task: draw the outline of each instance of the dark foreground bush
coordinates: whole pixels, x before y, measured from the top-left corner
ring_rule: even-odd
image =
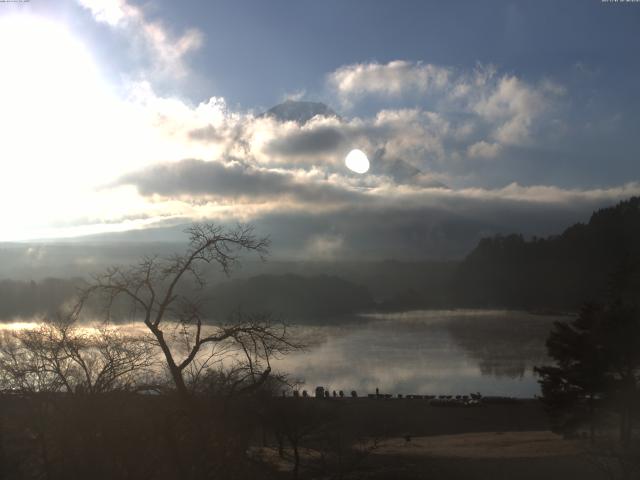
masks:
[[[268,478],[268,472],[256,473],[257,466],[246,455],[259,424],[259,417],[253,399],[193,398],[187,404],[173,396],[113,392],[99,395],[35,394],[27,396],[5,395],[0,400],[2,411],[2,479],[68,479],[73,478],[112,479],[141,479]]]

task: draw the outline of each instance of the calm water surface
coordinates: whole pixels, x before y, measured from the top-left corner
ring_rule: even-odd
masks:
[[[338,326],[296,327],[296,332],[306,338],[310,346],[306,351],[291,355],[277,362],[278,368],[290,373],[291,377],[306,382],[302,388],[311,391],[318,385],[348,392],[355,389],[360,395],[374,392],[377,386],[381,392],[397,394],[465,394],[478,391],[485,395],[505,395],[530,398],[540,392],[532,367],[547,362],[544,342],[554,320],[567,321],[568,317],[543,316],[520,312],[455,310],[451,311],[423,311],[392,314],[369,315],[359,321]]]
[[[554,320],[568,321],[569,317],[538,315],[512,311],[454,310],[449,311],[421,311],[390,314],[362,315],[351,321],[334,322],[325,326],[294,326],[292,333],[308,345],[305,351],[297,352],[274,362],[275,369],[289,374],[291,379],[303,382],[301,388],[312,392],[316,386],[321,385],[332,390],[357,391],[359,395],[375,392],[378,387],[382,393],[403,394],[466,394],[480,392],[485,395],[504,395],[520,397],[532,397],[540,392],[532,367],[549,362],[545,349],[545,341]],[[147,332],[143,324],[118,325],[130,333],[141,334]],[[31,328],[38,323],[5,323],[2,328]]]

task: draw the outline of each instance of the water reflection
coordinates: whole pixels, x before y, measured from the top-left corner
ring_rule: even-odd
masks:
[[[422,311],[391,314],[363,315],[351,322],[319,326],[297,326],[293,328],[295,335],[309,346],[306,350],[292,354],[275,362],[274,367],[305,383],[304,388],[311,391],[318,384],[333,390],[356,391],[360,394],[374,392],[377,387],[383,392],[397,394],[467,394],[478,391],[486,395],[502,395],[531,397],[540,392],[532,368],[548,361],[545,352],[545,340],[553,321],[568,318],[527,314],[522,312],[498,311],[455,310],[451,311]],[[142,335],[149,334],[142,323],[120,324],[116,327],[129,334]],[[0,325],[0,329],[35,328],[39,323],[26,321]],[[169,328],[166,334],[179,340],[181,330]],[[89,333],[98,328],[98,324],[86,323],[83,327]]]
[[[532,370],[533,366],[546,362],[544,342],[553,321],[562,318],[507,311],[428,311],[368,316],[369,321],[339,326],[313,327],[298,327],[298,332],[313,342],[306,352],[292,355],[278,362],[279,368],[306,382],[305,389],[324,384],[331,389],[348,391],[355,389],[360,393],[374,392],[377,386],[384,392],[410,394],[466,394],[479,391],[486,395],[507,395],[530,397],[540,392]]]

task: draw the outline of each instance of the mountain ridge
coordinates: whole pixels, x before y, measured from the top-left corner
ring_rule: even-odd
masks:
[[[333,110],[325,104],[321,102],[301,101],[291,100],[289,99],[284,102],[276,105],[272,107],[265,112],[259,115],[259,117],[272,117],[282,122],[293,121],[301,125],[304,125],[316,116],[334,117],[341,121],[341,117]]]

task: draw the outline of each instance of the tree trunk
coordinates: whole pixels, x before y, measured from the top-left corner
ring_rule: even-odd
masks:
[[[150,326],[149,327],[156,338],[161,349],[164,355],[171,375],[178,394],[182,399],[186,399],[190,396],[187,388],[181,371],[176,364],[171,351],[165,339],[162,331],[158,327]]]
[[[276,431],[275,434],[276,440],[278,444],[278,454],[280,458],[284,458],[284,440],[283,436],[280,432]]]
[[[297,441],[292,444],[294,455],[294,465],[293,476],[294,480],[298,480],[299,476],[299,471],[300,459]]]
[[[619,438],[620,444],[624,447],[629,446],[630,436],[630,409],[626,402],[621,406],[620,417],[619,434]]]
[[[180,398],[184,400],[189,398],[189,392],[183,378],[182,373],[174,364],[170,364],[169,368],[177,391]],[[169,360],[169,358],[166,359]]]
[[[589,408],[589,434],[590,444],[594,445],[595,437],[595,415],[594,400],[593,395],[590,395],[588,400]]]

